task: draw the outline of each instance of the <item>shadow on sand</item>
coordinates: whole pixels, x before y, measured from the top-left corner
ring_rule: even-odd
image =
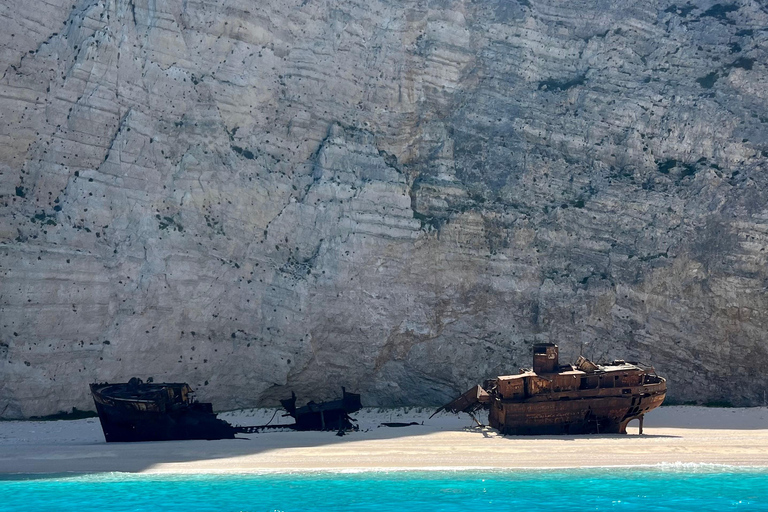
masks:
[[[629,429],[628,434],[604,434],[556,435],[502,435],[495,429],[486,425],[466,427],[462,431],[479,434],[486,438],[499,438],[514,440],[540,440],[545,439],[549,440],[570,441],[574,441],[587,438],[594,439],[618,439],[639,438],[643,439],[666,438],[679,438],[683,436],[655,434],[637,434],[637,428],[634,433]]]
[[[359,441],[384,440],[426,435],[442,430],[432,426],[414,425],[399,428],[377,427],[349,432],[342,436],[332,431],[299,432],[291,430],[272,430],[251,434],[241,434],[235,439],[205,441],[197,440],[117,443],[105,443],[97,420],[79,420],[63,422],[47,422],[54,427],[59,423],[69,423],[59,435],[48,435],[36,442],[32,437],[41,422],[3,422],[0,426],[0,475],[16,473],[32,474],[41,473],[48,474],[106,472],[142,472],[161,464],[185,463],[247,457],[279,449],[302,449],[336,445],[340,447]],[[27,435],[19,443],[1,430],[6,427],[13,423],[17,428],[26,430]],[[87,435],[68,436],[66,430],[89,428]]]
[[[393,419],[422,419],[418,413],[410,416],[405,412],[405,418],[394,418],[379,414],[360,422],[361,429],[339,437],[335,432],[298,432],[290,430],[269,430],[259,433],[241,435],[239,439],[210,441],[174,441],[127,443],[105,443],[97,419],[51,422],[7,422],[4,426],[15,423],[16,436],[0,429],[0,473],[44,474],[106,472],[143,472],[163,464],[163,471],[174,471],[173,465],[205,461],[210,461],[205,466],[214,472],[228,470],[223,460],[250,457],[276,450],[284,451],[278,456],[284,464],[286,457],[296,456],[296,467],[302,467],[308,449],[323,447],[325,453],[354,453],[354,443],[364,441],[389,441],[446,432],[464,432],[481,436],[489,440],[498,439],[513,442],[532,440],[544,440],[570,442],[587,439],[623,439],[627,441],[656,438],[670,438],[679,436],[646,434],[621,434],[523,436],[503,436],[489,426],[468,425],[471,421],[470,417],[446,414],[431,421],[424,419],[424,423],[394,428],[380,425]],[[269,470],[261,461],[256,466]],[[244,424],[241,417],[235,424]]]

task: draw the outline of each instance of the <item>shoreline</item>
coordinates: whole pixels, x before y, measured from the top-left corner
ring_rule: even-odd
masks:
[[[690,463],[669,463],[622,465],[576,466],[561,466],[479,467],[436,466],[432,467],[376,467],[344,468],[264,469],[242,471],[224,470],[200,470],[176,471],[167,470],[133,471],[81,471],[43,472],[0,472],[0,481],[6,480],[33,478],[65,478],[104,475],[123,475],[153,477],[225,476],[238,477],[280,476],[293,475],[297,476],[374,474],[393,475],[408,473],[425,474],[450,473],[462,473],[467,474],[478,473],[491,476],[495,474],[506,475],[517,473],[543,473],[622,470],[643,470],[651,472],[672,472],[702,474],[731,473],[765,473],[768,477],[768,465],[742,465],[688,462]]]
[[[628,433],[576,436],[500,436],[493,428],[473,426],[468,415],[441,414],[429,420],[431,409],[423,408],[383,410],[367,408],[356,415],[361,429],[339,438],[332,432],[269,431],[246,435],[247,439],[211,441],[175,441],[136,443],[105,443],[97,418],[79,420],[0,422],[0,474],[46,475],[118,472],[152,474],[253,474],[470,471],[491,472],[623,468],[672,470],[692,468],[698,471],[721,468],[742,470],[768,468],[768,408],[718,409],[690,406],[671,406],[655,410],[646,417],[643,436],[638,435],[636,421],[629,426]],[[274,409],[257,409],[224,413],[218,416],[235,424],[261,424],[274,414]],[[382,427],[381,423],[401,420],[418,421],[418,425],[394,428]]]

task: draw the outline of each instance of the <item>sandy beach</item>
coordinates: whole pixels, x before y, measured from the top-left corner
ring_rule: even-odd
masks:
[[[269,431],[241,436],[248,439],[210,441],[182,441],[139,443],[105,443],[97,418],[67,421],[0,421],[0,473],[125,472],[167,473],[206,473],[229,472],[235,473],[318,470],[481,469],[664,465],[700,463],[745,466],[768,466],[768,408],[724,409],[687,406],[661,407],[647,416],[643,435],[637,435],[637,422],[631,424],[626,435],[506,437],[487,427],[476,426],[467,415],[442,414],[429,420],[431,409],[424,408],[391,410],[365,409],[354,415],[359,420],[360,430],[340,437],[331,432]],[[224,413],[219,416],[234,424],[249,425],[267,423],[275,410],[256,409]],[[419,425],[396,428],[380,426],[384,422],[413,422]],[[288,420],[278,413],[272,423]]]

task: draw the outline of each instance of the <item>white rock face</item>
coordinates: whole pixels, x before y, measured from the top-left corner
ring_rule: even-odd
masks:
[[[463,1],[81,0],[29,0],[0,6],[0,419],[92,408],[87,383],[152,377],[157,381],[187,381],[219,409],[274,404],[293,390],[306,400],[338,396],[340,385],[363,393],[365,405],[439,404],[481,379],[529,365],[531,343],[557,341],[565,361],[583,351],[597,359],[622,358],[650,363],[669,378],[671,399],[753,405],[766,402],[768,351],[768,8],[756,1],[673,3],[666,1]]]

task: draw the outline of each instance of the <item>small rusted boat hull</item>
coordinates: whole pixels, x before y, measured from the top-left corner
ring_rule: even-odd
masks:
[[[134,442],[202,439],[207,440],[234,438],[238,430],[226,422],[217,418],[210,403],[196,403],[189,400],[186,392],[189,388],[184,384],[140,384],[133,384],[137,392],[134,397],[126,397],[124,392],[130,384],[91,384],[90,387],[105,437],[106,442]],[[150,389],[152,395],[142,398],[138,398],[145,389]]]

